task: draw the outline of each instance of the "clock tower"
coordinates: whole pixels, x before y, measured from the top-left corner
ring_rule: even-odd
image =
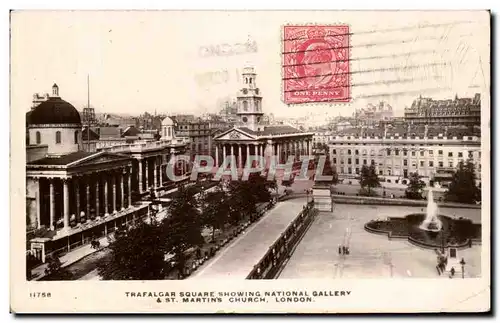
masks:
[[[262,97],[259,89],[256,83],[256,75],[254,67],[245,67],[243,70],[242,77],[243,87],[239,90],[237,98],[237,113],[239,120],[239,126],[248,128],[254,131],[260,131],[263,129],[263,125],[261,125],[263,117],[262,106]]]

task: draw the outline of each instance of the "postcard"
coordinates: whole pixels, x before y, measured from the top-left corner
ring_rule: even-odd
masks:
[[[11,124],[11,253],[10,257],[11,311],[17,313],[400,313],[489,312],[491,307],[490,98],[490,12],[480,11],[55,11],[17,10],[11,12],[10,64]]]

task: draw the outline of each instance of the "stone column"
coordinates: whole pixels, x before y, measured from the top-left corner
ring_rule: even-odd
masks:
[[[38,178],[34,178],[36,189],[35,197],[36,201],[36,214],[37,224],[37,228],[40,229],[41,225],[41,213],[40,209],[41,203],[40,199],[41,193],[41,187],[39,184],[39,180]]]
[[[64,225],[64,229],[68,229],[69,227],[69,192],[68,183],[69,179],[65,179],[67,178],[63,179],[63,196],[64,210],[63,217],[64,215],[63,221]]]
[[[242,166],[242,151],[241,144],[238,144],[238,166],[241,170]]]
[[[124,197],[124,173],[122,169],[122,172],[120,174],[120,189],[121,197],[120,201],[121,205],[121,210],[123,210],[125,209],[124,204],[125,206]]]
[[[86,184],[86,219],[89,219],[90,217],[90,178],[87,177]]]
[[[225,158],[226,156],[226,152],[227,154],[226,149],[226,144],[223,144],[223,157],[222,155],[223,159],[223,162]]]
[[[117,200],[116,202],[117,197],[116,190],[116,175],[114,172],[112,175],[112,199],[113,213],[116,213],[117,209],[116,205]]]
[[[156,189],[158,187],[157,174],[157,158],[154,158],[152,159],[153,163],[153,187]]]
[[[81,212],[80,205],[80,191],[79,178],[77,177],[75,178],[74,179],[75,183],[76,207],[76,213],[75,215],[77,223],[80,223],[80,210]]]
[[[247,144],[246,146],[247,150],[246,148],[246,153],[245,164],[248,162],[250,154],[250,150],[249,146],[251,145]]]
[[[281,145],[278,142],[277,147],[277,162],[280,163],[281,163],[282,159]]]
[[[217,168],[219,165],[219,155],[218,144],[216,144],[215,147],[215,162]]]
[[[132,168],[130,167],[129,169],[127,179],[128,177],[128,206],[129,208],[132,204],[131,195],[132,190],[131,189],[131,182],[132,172]]]
[[[146,190],[149,191],[149,180],[148,163],[149,163],[147,157],[145,160],[145,178]]]
[[[54,225],[55,217],[55,199],[53,179],[49,179],[49,184],[50,204],[50,230],[54,230],[55,229]]]
[[[159,187],[163,187],[163,164],[161,163],[163,163],[161,160],[159,167]]]
[[[99,186],[100,182],[99,172],[97,175],[95,187],[96,197],[95,206],[96,204],[96,216],[99,217],[100,217],[100,202],[99,204],[100,196],[100,190]]]
[[[230,146],[231,150],[231,156],[234,156],[234,147],[231,143],[231,148]]]
[[[309,140],[307,141],[308,153],[310,155],[312,155],[312,149],[311,140]]]
[[[109,215],[109,210],[108,195],[109,197],[108,190],[108,185],[109,179],[107,176],[107,174],[105,174],[104,183],[104,194],[105,216]],[[139,161],[140,163],[142,162],[140,161]]]
[[[139,159],[138,162],[138,173],[139,189],[139,193],[142,193],[143,189],[143,174],[142,159]]]

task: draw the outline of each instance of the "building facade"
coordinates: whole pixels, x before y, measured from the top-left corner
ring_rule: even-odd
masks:
[[[143,215],[147,208],[140,200],[151,190],[159,191],[171,188],[171,182],[183,180],[186,176],[187,166],[178,164],[172,165],[176,178],[172,179],[165,177],[168,161],[173,154],[184,154],[186,145],[169,142],[153,142],[119,145],[92,152],[83,150],[82,123],[78,111],[69,103],[61,99],[58,86],[54,84],[52,96],[27,113],[28,143],[26,150],[27,157],[26,172],[26,208],[27,240],[31,242],[31,248],[35,255],[43,261],[47,252],[57,250],[68,250],[85,243],[93,236],[103,236],[115,229],[120,224]]]
[[[481,106],[480,94],[475,94],[474,98],[459,98],[457,96],[452,100],[435,100],[431,98],[424,98],[421,96],[415,100],[410,107],[405,109],[405,114],[404,114],[406,121],[415,124],[459,126],[480,126]]]
[[[257,86],[256,79],[257,75],[253,67],[245,67],[242,76],[243,86],[239,91],[237,97],[237,124],[229,129],[215,136],[215,161],[216,165],[221,166],[226,156],[236,156],[237,167],[240,169],[246,165],[249,156],[256,155],[263,156],[265,160],[272,156],[278,156],[278,163],[284,163],[289,160],[289,156],[294,156],[294,161],[300,161],[300,155],[312,155],[312,141],[313,133],[308,133],[287,125],[268,125],[263,117],[262,102],[262,94]]]
[[[481,165],[481,139],[477,136],[456,136],[452,134],[437,133],[432,136],[426,133],[418,135],[402,135],[386,132],[385,134],[375,135],[338,135],[329,143],[330,155],[332,163],[340,177],[347,178],[357,178],[363,166],[375,165],[377,174],[385,181],[397,184],[407,184],[407,179],[411,173],[418,173],[426,183],[437,178],[442,178],[444,173],[450,174],[455,170],[458,163],[471,158],[475,163],[477,179],[480,179]],[[446,175],[447,179],[451,177]]]

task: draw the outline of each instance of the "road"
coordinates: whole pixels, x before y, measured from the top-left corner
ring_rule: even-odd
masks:
[[[252,225],[233,242],[192,275],[188,279],[236,279],[241,280],[246,278],[253,268],[262,258],[270,247],[298,214],[302,209],[306,202],[306,197],[297,199],[280,202],[259,221]]]

